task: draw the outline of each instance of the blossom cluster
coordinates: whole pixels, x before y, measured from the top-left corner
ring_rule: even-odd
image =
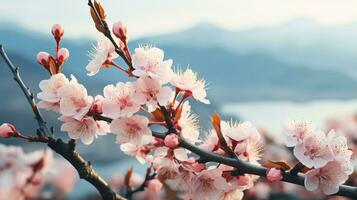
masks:
[[[29,199],[39,199],[46,185],[51,185],[62,196],[70,192],[75,182],[77,175],[72,167],[62,161],[55,159],[51,150],[47,149],[34,151],[26,154],[21,147],[13,146],[7,146],[0,143],[0,193],[1,197],[6,197],[6,199],[14,200]]]
[[[348,147],[346,137],[337,133],[333,130],[330,130],[327,134],[323,131],[316,128],[315,125],[307,121],[288,121],[286,124],[286,145],[289,147],[294,147],[294,155],[301,164],[311,169],[306,173],[305,186],[310,192],[320,188],[324,194],[330,195],[338,192],[340,184],[341,185],[348,180],[349,175],[353,173],[353,165],[351,160],[352,152]]]

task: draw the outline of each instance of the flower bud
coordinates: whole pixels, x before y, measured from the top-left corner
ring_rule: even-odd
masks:
[[[195,172],[200,172],[202,171],[206,168],[205,164],[201,163],[195,163],[191,166],[194,168]]]
[[[62,63],[68,60],[69,56],[69,52],[67,48],[62,48],[58,51],[57,56],[59,63]]]
[[[251,177],[249,175],[245,174],[245,175],[238,176],[237,179],[237,184],[240,186],[245,186],[249,185],[249,184],[251,181]]]
[[[157,192],[162,188],[162,184],[159,180],[155,179],[151,179],[153,180],[149,180],[147,183],[147,186],[148,190],[152,191]]]
[[[267,175],[266,175],[268,180],[272,182],[278,181],[282,180],[283,176],[282,178],[282,171],[279,169],[275,168],[271,168],[267,170]]]
[[[46,52],[39,52],[37,55],[37,62],[42,65],[44,66],[48,66],[50,57],[50,54]]]
[[[14,135],[16,131],[15,127],[11,124],[7,123],[5,123],[1,125],[0,128],[0,137],[6,138],[10,137]]]
[[[127,39],[127,26],[123,23],[119,21],[120,22],[118,22],[114,24],[113,25],[112,30],[115,36],[121,40],[122,40],[122,42],[126,43]]]
[[[179,139],[178,135],[174,134],[170,134],[165,137],[164,142],[165,146],[166,146],[170,148],[174,148],[178,147],[179,143]]]
[[[58,24],[54,24],[52,27],[51,31],[56,40],[57,41],[61,40],[61,36],[62,37],[64,33],[64,29],[62,25]]]
[[[104,98],[102,96],[98,95],[95,97],[95,101],[94,101],[90,110],[95,113],[97,114],[101,114],[103,113],[102,108],[103,104],[103,100]]]

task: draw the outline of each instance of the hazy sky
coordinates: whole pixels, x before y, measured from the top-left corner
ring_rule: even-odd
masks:
[[[143,35],[170,32],[185,28],[201,22],[209,22],[218,25],[227,29],[243,29],[266,26],[272,26],[284,23],[297,18],[309,18],[326,25],[331,25],[349,23],[357,20],[357,0],[175,0],[100,0],[107,12],[109,23],[121,20],[128,24],[131,37],[139,37]],[[43,32],[48,31],[53,23],[60,23],[64,25],[66,29],[66,35],[69,37],[91,37],[96,36],[96,32],[92,26],[92,22],[89,16],[87,0],[0,0],[0,21],[12,21],[32,29]]]

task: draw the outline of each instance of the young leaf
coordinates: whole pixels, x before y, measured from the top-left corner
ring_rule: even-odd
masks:
[[[286,163],[282,161],[275,162],[273,161],[267,160],[269,161],[267,161],[264,163],[262,165],[267,168],[275,168],[285,171],[291,169],[291,167]]]
[[[234,152],[228,145],[223,135],[221,128],[221,119],[217,112],[212,117],[212,124],[214,128],[220,143],[221,148],[230,156],[232,157],[236,157],[235,153]]]
[[[96,29],[100,32],[104,33],[104,30],[101,21],[105,21],[106,16],[105,13],[104,9],[101,5],[97,0],[94,0],[94,5],[95,11],[92,7],[90,11],[91,15],[91,16],[95,24]]]
[[[133,167],[130,167],[127,171],[125,175],[124,182],[124,183],[128,190],[131,190],[131,187],[130,182],[133,170]]]

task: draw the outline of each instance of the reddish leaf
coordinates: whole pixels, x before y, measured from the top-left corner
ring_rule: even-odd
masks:
[[[100,22],[101,20],[104,21],[106,17],[105,12],[103,8],[100,3],[96,0],[94,0],[94,6],[97,12],[97,14],[93,8],[92,7],[90,11],[91,15],[91,16],[95,24],[95,26],[98,31],[103,33],[104,31],[101,22]],[[98,17],[99,14],[99,19]]]
[[[48,63],[48,69],[47,69],[51,75],[57,74],[57,68],[56,64],[55,59],[51,56]]]
[[[286,163],[282,161],[280,161],[276,162],[268,160],[269,161],[267,161],[264,163],[262,165],[267,168],[275,168],[280,169],[284,171],[291,169],[291,167]]]
[[[221,148],[229,155],[232,157],[236,157],[236,156],[232,149],[230,149],[223,135],[221,128],[221,119],[218,113],[215,113],[212,117],[212,124],[214,128],[220,143]]]
[[[125,185],[128,189],[129,191],[131,187],[130,182],[133,170],[133,167],[132,167],[128,169],[125,175],[124,182]]]
[[[154,122],[163,122],[165,121],[165,117],[162,111],[160,110],[162,109],[157,108],[155,111],[151,112],[152,116],[151,121]]]

